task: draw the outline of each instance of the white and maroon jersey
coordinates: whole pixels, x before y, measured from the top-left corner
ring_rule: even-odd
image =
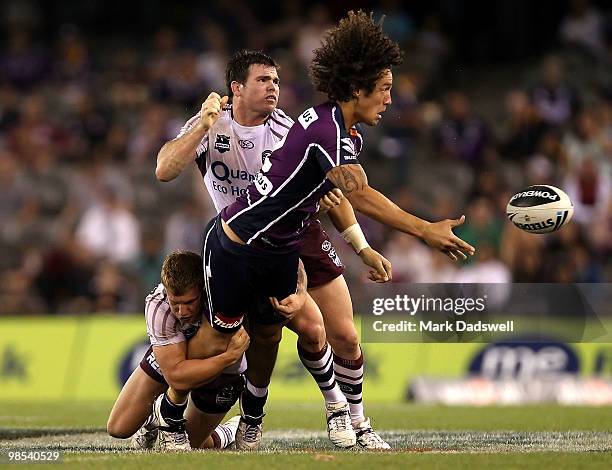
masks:
[[[219,118],[204,137],[198,146],[196,162],[205,182],[208,191],[218,213],[222,209],[235,201],[238,196],[246,194],[246,188],[254,179],[261,167],[264,159],[271,153],[276,144],[284,138],[293,124],[293,120],[280,109],[275,109],[263,125],[251,127],[246,127],[237,123],[233,118],[231,104],[223,109]],[[179,138],[191,129],[198,121],[200,117],[200,112],[187,121],[177,136]]]
[[[146,297],[145,308],[145,316],[147,327],[147,332],[152,346],[164,346],[184,342],[192,338],[197,332],[201,324],[202,319],[202,315],[198,316],[198,321],[193,323],[181,323],[171,312],[165,287],[161,283]],[[240,360],[223,370],[223,374],[240,374],[245,372],[247,365],[245,354],[243,354]],[[160,369],[160,374],[163,374]]]
[[[198,316],[198,321],[194,323],[182,323],[173,314],[170,308],[166,290],[161,282],[146,298],[145,305],[145,316],[147,327],[147,332],[152,346],[163,346],[187,341],[196,334],[201,323],[202,316]]]
[[[335,186],[326,177],[328,171],[340,165],[359,164],[358,158],[364,141],[355,126],[346,131],[341,107],[331,101],[303,111],[293,127],[265,161],[255,179],[234,203],[221,211],[221,217],[247,245],[251,245],[263,250],[278,253],[294,251],[299,247],[300,240],[313,216],[318,211],[318,200]]]

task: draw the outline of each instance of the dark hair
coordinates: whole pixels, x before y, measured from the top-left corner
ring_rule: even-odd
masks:
[[[371,16],[360,10],[356,12],[349,11],[348,16],[342,19],[337,26],[327,32],[320,47],[314,51],[314,57],[310,66],[310,75],[316,90],[326,94],[330,100],[346,102],[352,98],[355,91],[363,88],[370,94],[374,89],[375,83],[380,77],[383,71],[402,63],[402,54],[397,43],[385,35],[382,28],[382,19],[376,24]]]
[[[231,83],[234,81],[241,83],[245,83],[248,77],[250,65],[259,64],[274,67],[279,70],[280,66],[268,55],[260,51],[255,51],[243,49],[236,52],[229,60],[226,67],[226,85],[230,99],[233,95],[231,88]]]
[[[161,273],[161,281],[167,291],[174,295],[182,295],[192,288],[195,287],[201,290],[204,286],[204,276],[202,259],[200,255],[189,251],[181,250],[177,250],[167,255],[163,262]]]

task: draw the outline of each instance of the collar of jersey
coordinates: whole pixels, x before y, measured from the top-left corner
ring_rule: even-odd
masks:
[[[237,126],[240,130],[247,131],[254,131],[261,128],[263,126],[268,122],[269,116],[262,124],[255,126],[246,126],[242,125],[235,120],[233,114],[233,108],[230,108],[230,109],[232,124]]]

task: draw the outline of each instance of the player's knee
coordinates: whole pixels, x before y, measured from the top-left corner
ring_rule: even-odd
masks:
[[[318,352],[324,347],[326,340],[325,330],[323,324],[309,324],[303,326],[298,333],[298,340],[301,347],[310,352]]]
[[[122,425],[121,420],[117,420],[112,417],[107,421],[107,432],[111,437],[121,439],[126,439],[132,436],[133,432],[131,432]]]
[[[250,333],[251,337],[251,341],[254,341],[260,344],[265,344],[274,345],[280,343],[282,336],[282,327],[276,328],[264,327],[266,328],[257,328],[253,329]]]
[[[360,354],[359,339],[356,331],[352,327],[352,329],[334,333],[333,335],[328,335],[328,339],[335,353],[339,356],[347,358],[358,357]]]

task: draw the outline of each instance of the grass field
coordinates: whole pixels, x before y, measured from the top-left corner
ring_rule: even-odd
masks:
[[[337,451],[328,441],[325,433],[322,410],[317,405],[269,403],[262,452],[255,454],[244,454],[228,451],[219,452],[201,451],[184,454],[143,453],[129,450],[128,442],[109,438],[103,430],[111,402],[52,403],[36,403],[2,402],[0,406],[0,455],[15,449],[59,449],[64,451],[63,465],[71,467],[120,468],[167,467],[174,464],[184,468],[250,468],[337,468],[353,464],[370,468],[458,468],[495,466],[499,468],[612,468],[612,407],[599,408],[546,406],[528,407],[433,407],[410,405],[369,405],[367,410],[376,428],[393,445],[393,452],[376,453],[357,450]]]

